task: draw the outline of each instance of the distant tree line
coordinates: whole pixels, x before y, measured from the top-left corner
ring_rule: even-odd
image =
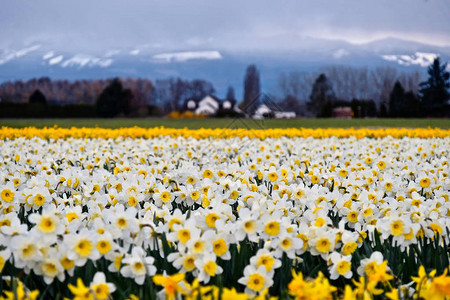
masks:
[[[354,103],[360,103],[360,109],[354,112],[355,117],[376,116],[383,110],[382,105],[387,106],[389,102],[389,98],[396,81],[399,81],[407,90],[417,94],[420,83],[424,76],[418,71],[400,73],[397,69],[390,67],[378,67],[374,69],[350,67],[346,66],[331,66],[320,70],[319,72],[312,72],[308,73],[302,72],[283,73],[279,76],[278,85],[282,95],[281,102],[289,100],[292,104],[295,99],[301,105],[297,105],[297,110],[304,112],[305,108],[303,105],[310,109],[307,111],[313,116],[331,116],[332,107],[348,105],[354,107],[359,107]],[[376,113],[369,111],[371,108],[376,108]],[[322,92],[323,96],[319,96]]]
[[[96,80],[98,79],[73,81],[63,80],[52,80],[46,76],[38,79],[33,79],[26,81],[21,81],[7,82],[0,84],[0,95],[2,102],[17,103],[27,103],[31,94],[38,90],[47,98],[47,104],[56,104],[60,105],[75,104],[81,104],[94,105],[97,98],[106,86],[108,86],[114,79]],[[150,104],[154,101],[155,87],[151,80],[143,79],[134,79],[126,78],[121,80],[124,87],[130,89],[135,97],[135,102]]]
[[[153,81],[146,79],[121,78],[101,80],[79,80],[72,82],[65,80],[51,80],[47,77],[41,78],[22,81],[7,82],[0,84],[0,100],[3,106],[7,104],[15,104],[38,103],[50,105],[75,105],[96,106],[96,111],[99,116],[109,117],[118,115],[125,116],[143,116],[154,114],[165,114],[171,111],[181,109],[186,98],[201,99],[206,95],[216,93],[212,83],[201,79],[193,80],[184,80],[180,78],[172,78]]]
[[[449,117],[450,79],[446,64],[442,64],[437,57],[428,69],[428,79],[418,72],[402,73],[391,67],[381,67],[373,69],[336,66],[325,68],[316,73],[303,73],[299,72],[283,73],[278,77],[279,95],[261,95],[260,73],[255,65],[248,65],[243,82],[244,92],[240,108],[248,115],[252,115],[260,104],[263,96],[272,100],[272,107],[288,111],[294,111],[300,116],[331,117],[336,107],[351,107],[353,117]],[[33,111],[41,111],[41,115],[50,115],[56,111],[72,115],[78,110],[85,113],[89,110],[80,106],[91,107],[95,105],[96,116],[104,117],[161,115],[183,110],[186,99],[200,100],[207,95],[214,95],[216,91],[212,83],[202,79],[186,80],[179,78],[158,79],[154,81],[147,79],[118,78],[103,80],[79,80],[72,82],[65,80],[51,80],[47,77],[25,81],[7,82],[0,84],[0,105],[3,111],[0,117],[17,114],[16,110],[22,110],[17,105],[29,104],[36,106],[43,105],[74,106],[73,109],[23,109],[33,116]],[[229,87],[225,98],[237,101],[233,87]]]
[[[200,100],[207,95],[215,94],[215,89],[212,83],[208,82],[209,81],[199,79],[190,81],[179,78],[171,78],[167,79],[159,79],[155,81],[155,95],[156,103],[163,111],[167,113],[171,111],[178,111],[182,109],[185,100],[188,99]]]
[[[415,117],[449,117],[450,86],[449,79],[449,74],[446,70],[446,64],[441,64],[437,57],[428,69],[428,80],[418,71],[407,73],[401,73],[390,67],[381,67],[371,70],[364,68],[358,68],[342,66],[334,66],[322,69],[319,73],[302,73],[298,72],[282,73],[279,77],[278,85],[282,95],[279,101],[280,105],[293,109],[300,113],[306,112],[315,117],[331,117],[334,108],[342,106],[351,106],[354,117],[400,117],[404,118]]]

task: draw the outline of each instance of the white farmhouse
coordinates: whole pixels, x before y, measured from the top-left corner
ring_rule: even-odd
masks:
[[[214,96],[208,95],[198,102],[197,107],[195,110],[195,114],[201,115],[205,115],[209,116],[214,115],[219,111],[220,105],[220,101],[216,98]],[[188,101],[188,105],[189,107],[189,103]]]
[[[243,112],[239,108],[236,100],[232,99],[227,99],[221,100],[216,97],[212,95],[208,95],[203,98],[199,100],[197,99],[186,99],[184,103],[184,111],[190,111],[195,114],[199,115],[212,116],[216,116],[218,115],[222,117],[239,115],[243,115]]]
[[[296,118],[296,113],[292,111],[274,111],[275,117],[277,119],[292,119]]]
[[[261,104],[256,110],[253,116],[254,119],[264,119],[266,118],[272,114],[272,110],[265,104]]]
[[[278,119],[291,119],[296,117],[296,113],[292,111],[281,111],[276,108],[270,108],[266,103],[265,105],[264,103],[259,106],[258,107],[252,117],[252,118],[257,119],[275,118]]]

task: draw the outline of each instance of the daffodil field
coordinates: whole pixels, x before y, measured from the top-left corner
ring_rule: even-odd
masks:
[[[449,251],[450,227],[450,130],[436,129],[276,129],[265,130],[134,128],[109,129],[93,128],[2,128],[0,132],[0,299],[356,299],[450,299]]]

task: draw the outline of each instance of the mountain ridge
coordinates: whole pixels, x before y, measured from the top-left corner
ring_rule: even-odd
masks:
[[[171,49],[149,49],[142,46],[136,46],[120,49],[108,49],[100,53],[94,53],[59,50],[43,43],[33,43],[17,50],[0,49],[0,82],[29,79],[35,77],[46,77],[71,80],[119,77],[139,77],[152,79],[172,77],[180,77],[188,79],[201,78],[212,82],[220,94],[225,93],[226,88],[231,84],[240,93],[246,66],[252,63],[256,64],[260,70],[263,86],[267,91],[276,87],[278,75],[282,72],[290,72],[295,71],[312,72],[331,65],[342,65],[375,68],[379,66],[390,66],[404,71],[422,70],[431,63],[434,56],[441,56],[444,62],[450,59],[450,47],[435,46],[421,43],[393,38],[387,38],[362,44],[354,44],[341,40],[329,40],[314,38],[305,38],[302,45],[293,49],[284,49],[280,45],[280,50],[261,49],[257,51],[227,50],[214,47],[175,50]]]

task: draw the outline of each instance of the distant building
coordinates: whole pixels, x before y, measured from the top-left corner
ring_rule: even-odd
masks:
[[[185,101],[184,108],[185,111],[190,111],[197,115],[214,116],[219,115],[223,116],[227,116],[232,114],[241,113],[240,109],[239,109],[235,100],[230,100],[228,99],[222,100],[212,95],[208,95],[203,98],[199,100],[192,99],[188,99]]]
[[[296,113],[292,111],[275,111],[274,114],[276,119],[292,119],[296,118]]]
[[[265,104],[260,104],[262,105],[258,106],[255,112],[252,117],[252,118],[257,119],[266,119],[270,118],[281,119],[291,119],[296,117],[296,113],[292,111],[282,111],[277,107],[269,107],[269,105]]]
[[[261,104],[261,105],[257,107],[253,116],[254,119],[259,119],[274,118],[274,115],[272,110],[265,104]]]
[[[353,112],[350,106],[346,106],[342,107],[337,107],[333,109],[332,116],[335,118],[344,118],[349,119],[353,117]]]
[[[203,115],[210,116],[217,114],[220,108],[220,100],[213,96],[209,95],[207,96],[206,96],[197,103],[197,107],[195,110],[195,114],[199,115]]]

